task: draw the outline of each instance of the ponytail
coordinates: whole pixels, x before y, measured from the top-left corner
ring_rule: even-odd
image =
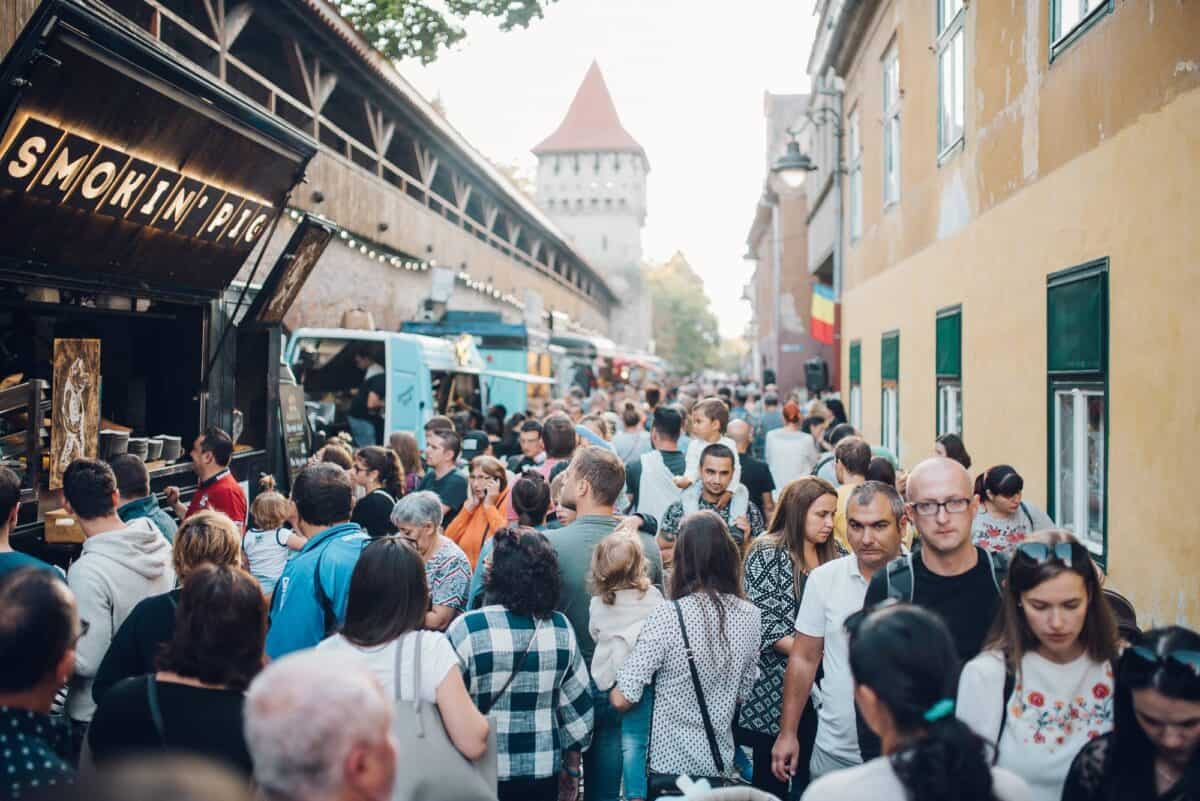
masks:
[[[984,741],[952,713],[928,725],[925,735],[891,757],[891,764],[908,797],[925,801],[970,801],[993,798],[993,782]]]
[[[263,474],[258,481],[259,492],[250,507],[250,515],[253,522],[253,526],[261,530],[278,529],[289,519],[291,511],[291,505],[287,498],[276,490],[276,481],[274,476],[269,474]]]
[[[356,458],[361,459],[368,469],[378,472],[380,482],[385,490],[395,499],[399,499],[404,493],[405,487],[405,473],[397,453],[389,448],[385,448],[378,446],[367,446],[358,450]]]

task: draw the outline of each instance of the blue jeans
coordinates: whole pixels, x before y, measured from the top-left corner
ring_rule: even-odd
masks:
[[[373,422],[369,419],[353,417],[348,417],[347,422],[356,447],[365,447],[371,445],[378,445],[376,428]]]
[[[591,747],[583,754],[586,801],[618,801],[621,797],[622,780],[624,785],[624,799],[645,799],[647,794],[647,751],[653,706],[653,687],[647,686],[638,704],[622,715],[609,703],[608,692],[593,689],[594,725]]]

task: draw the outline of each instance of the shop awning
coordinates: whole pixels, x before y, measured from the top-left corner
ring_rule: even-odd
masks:
[[[484,369],[479,371],[479,374],[484,376],[522,382],[527,384],[548,385],[553,385],[557,383],[555,379],[533,374],[516,372]]]
[[[230,92],[207,73],[173,55],[149,35],[94,0],[44,0],[0,69],[0,273],[26,281],[43,275],[52,284],[185,296],[216,297],[231,281],[255,244],[265,236],[316,149],[312,140]]]

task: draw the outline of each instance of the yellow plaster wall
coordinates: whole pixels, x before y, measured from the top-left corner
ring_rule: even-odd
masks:
[[[1144,624],[1181,622],[1200,626],[1200,523],[1196,515],[1195,461],[1200,453],[1200,126],[1200,90],[1193,89],[984,213],[953,237],[934,244],[845,292],[843,311],[843,360],[852,341],[862,340],[863,429],[874,442],[880,438],[880,334],[900,329],[900,433],[902,461],[909,467],[933,451],[936,407],[934,361],[936,309],[958,303],[963,305],[964,439],[978,470],[999,462],[1013,463],[1026,478],[1026,497],[1044,507],[1047,466],[1046,275],[1104,256],[1110,260],[1108,532],[1110,585],[1132,597]]]

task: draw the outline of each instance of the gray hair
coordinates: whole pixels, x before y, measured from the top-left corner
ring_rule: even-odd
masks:
[[[304,650],[270,663],[251,683],[245,697],[244,732],[254,766],[254,777],[263,798],[269,801],[319,801],[336,796],[344,779],[343,764],[356,743],[373,743],[388,736],[391,723],[391,705],[377,679],[365,668],[316,650]]]
[[[395,503],[390,516],[391,523],[396,526],[405,525],[424,525],[431,522],[435,529],[441,526],[443,518],[442,502],[438,495],[428,490],[408,494]]]
[[[897,491],[892,485],[878,481],[867,481],[854,488],[847,501],[847,513],[851,504],[863,506],[868,505],[875,499],[877,495],[882,495],[887,499],[897,525],[905,513],[904,502]]]

